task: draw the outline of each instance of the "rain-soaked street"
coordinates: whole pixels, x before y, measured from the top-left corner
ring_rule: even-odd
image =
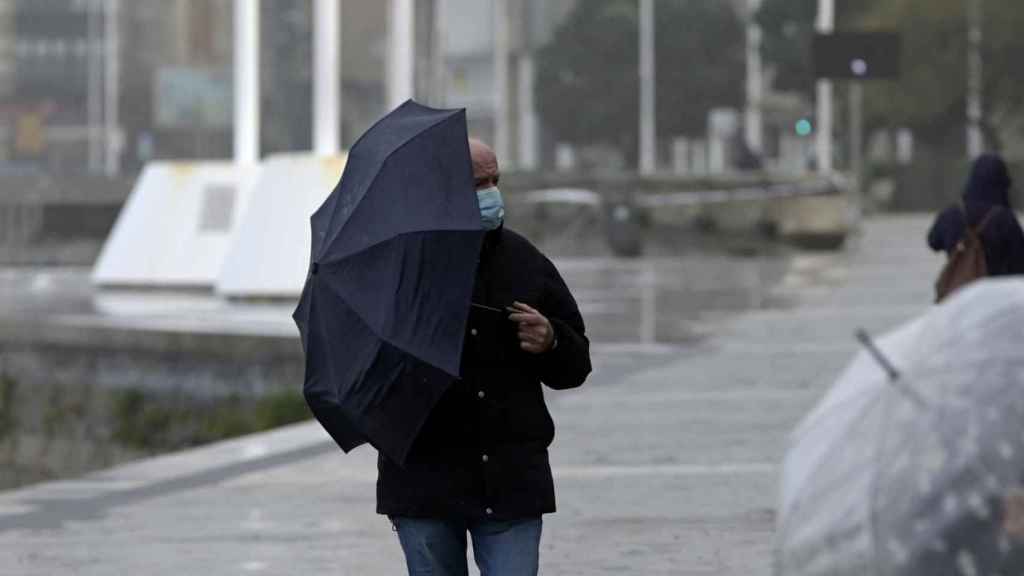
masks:
[[[639,346],[659,344],[669,346],[686,345],[701,337],[703,321],[718,314],[784,305],[776,288],[795,264],[801,273],[827,275],[830,271],[807,269],[794,251],[754,239],[732,240],[683,232],[665,232],[649,244],[646,258],[628,259],[610,257],[601,235],[590,234],[583,240],[572,238],[587,248],[568,251],[557,239],[544,241],[540,246],[554,259],[579,304],[593,343]],[[294,334],[293,301],[242,302],[220,299],[205,291],[157,291],[96,290],[89,283],[90,270],[85,268],[0,268],[0,317],[47,318],[81,324],[167,330],[284,335]]]
[[[552,452],[560,512],[547,518],[542,546],[542,574],[770,574],[778,464],[787,433],[856,350],[853,332],[859,326],[878,333],[926,308],[938,262],[923,247],[924,217],[870,220],[846,252],[732,256],[690,255],[634,261],[567,259],[557,261],[581,303],[595,341],[595,372],[582,390],[547,395],[559,431]],[[401,552],[386,520],[374,514],[375,452],[364,448],[343,457],[315,423],[309,423],[118,468],[79,479],[35,486],[0,495],[0,574],[109,573],[182,574],[294,573],[391,574],[401,571]],[[286,305],[240,305],[191,294],[169,303],[154,295],[104,294],[93,310],[71,303],[83,297],[73,293],[57,298],[65,312],[129,326],[154,323],[172,329],[289,330]],[[26,283],[10,272],[4,279],[6,292],[60,293],[66,285],[59,275]]]
[[[268,374],[248,351],[216,361],[213,375],[200,368],[198,336],[215,339],[214,348],[230,348],[245,337],[279,343],[274,349],[295,364],[299,360],[292,300],[236,300],[219,297],[208,290],[126,290],[93,288],[87,268],[9,268],[0,270],[0,332],[10,353],[0,359],[0,374],[14,379],[21,414],[14,422],[14,437],[4,445],[6,464],[0,472],[0,487],[8,488],[41,480],[72,476],[161,451],[144,444],[142,454],[102,430],[123,430],[126,412],[117,408],[125,390],[157,392],[150,402],[162,406],[220,398],[229,403],[232,395],[259,396],[266,389],[237,374],[239,362],[247,374],[260,373],[271,389],[298,393],[302,372]],[[578,301],[596,351],[610,353],[607,372],[667,361],[675,353],[683,353],[708,336],[707,322],[731,313],[786,304],[774,291],[794,262],[797,252],[759,238],[698,234],[684,228],[657,228],[649,235],[644,259],[613,258],[602,236],[580,229],[587,213],[569,220],[571,232],[541,233],[538,243],[555,260]],[[149,358],[152,353],[162,358],[160,366],[127,360],[123,357]],[[201,375],[182,373],[181,361]],[[58,417],[66,422],[59,430],[51,422]],[[77,354],[64,347],[71,339]],[[139,347],[140,337],[153,344]],[[92,432],[72,432],[80,426]],[[178,420],[177,428],[190,429]]]

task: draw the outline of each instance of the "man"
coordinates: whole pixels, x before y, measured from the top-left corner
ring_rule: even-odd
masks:
[[[537,574],[542,515],[555,511],[554,489],[547,449],[554,437],[554,425],[544,401],[542,385],[561,390],[581,386],[590,372],[589,344],[577,305],[554,265],[527,240],[503,226],[504,208],[498,186],[499,170],[494,151],[478,140],[469,141],[482,224],[488,229],[480,257],[464,347],[460,379],[442,397],[417,436],[404,468],[381,455],[378,462],[377,511],[390,517],[403,549],[410,574],[467,575],[467,532],[472,538],[475,559],[483,576],[525,576]]]

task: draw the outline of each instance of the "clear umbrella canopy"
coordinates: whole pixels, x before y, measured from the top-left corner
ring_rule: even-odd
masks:
[[[899,373],[896,381],[867,350],[857,356],[827,395],[795,430],[784,462],[775,573],[789,575],[1004,575],[1024,573],[1024,338],[1024,280],[982,281],[878,340],[877,347]]]

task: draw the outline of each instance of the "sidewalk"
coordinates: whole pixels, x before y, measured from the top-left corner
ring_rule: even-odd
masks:
[[[777,467],[789,429],[816,400],[856,348],[854,328],[884,331],[926,307],[939,260],[924,251],[925,218],[915,217],[869,221],[858,247],[847,253],[798,256],[766,309],[703,321],[701,343],[684,349],[597,349],[593,379],[582,390],[548,394],[559,432],[552,452],[560,512],[546,518],[542,552],[542,574],[753,575],[770,573]],[[377,575],[405,573],[400,550],[386,520],[374,514],[375,452],[365,448],[341,456],[314,422],[138,463],[72,481],[50,483],[0,495],[0,575],[109,574],[185,575],[272,574],[318,574]]]

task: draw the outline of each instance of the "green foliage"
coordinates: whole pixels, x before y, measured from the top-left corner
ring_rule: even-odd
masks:
[[[311,414],[304,398],[301,394],[290,392],[279,392],[262,397],[256,404],[254,410],[256,422],[263,428],[269,428],[302,421],[310,418]]]
[[[171,398],[132,390],[116,393],[112,406],[113,440],[127,447],[147,452],[168,451],[207,443],[270,429],[308,419],[310,415],[302,395],[294,392],[277,392],[255,399],[233,397],[200,403],[184,398]]]
[[[837,30],[854,29],[898,31],[902,38],[902,74],[898,80],[867,82],[866,112],[869,125],[897,125],[911,128],[921,142],[935,149],[963,150],[967,75],[967,18],[965,0],[846,0],[837,4]],[[984,119],[983,126],[988,140],[996,149],[1000,147],[1000,124],[1019,115],[1024,105],[1024,71],[1016,63],[1024,48],[1024,5],[1018,0],[983,0]],[[764,49],[766,62],[775,72],[775,89],[794,90],[812,98],[813,81],[810,64],[810,41],[814,32],[817,0],[766,0],[756,18],[765,32]]]
[[[899,3],[873,2],[861,21],[861,26],[897,30],[902,38],[902,70],[899,80],[868,83],[866,104],[869,122],[873,124],[893,124],[911,127],[921,139],[931,142],[950,140],[954,148],[962,148],[962,140],[955,137],[963,133],[966,102],[966,17],[963,0],[907,0]]]
[[[13,436],[17,426],[17,413],[15,409],[15,402],[18,388],[17,381],[5,373],[0,373],[0,440],[5,440]]]
[[[782,91],[794,91],[810,96],[814,85],[811,67],[811,42],[814,35],[814,29],[817,7],[817,0],[766,0],[755,18],[763,33],[762,53],[765,61],[775,72],[774,89]]]
[[[774,72],[774,88],[779,91],[796,92],[803,94],[809,98],[813,96],[814,83],[811,53],[817,13],[818,0],[765,0],[755,18],[764,33],[762,48],[765,61]],[[837,0],[836,5],[836,24],[839,29],[860,27],[859,19],[865,9],[882,0]]]
[[[130,447],[143,449],[152,448],[163,448],[161,440],[168,433],[167,429],[172,422],[175,415],[173,409],[162,407],[157,402],[149,401],[142,392],[133,389],[115,393],[112,411],[113,421],[113,440]]]
[[[897,82],[880,84],[869,91],[869,110],[875,120],[909,126],[930,141],[945,143],[947,148],[962,149],[967,77],[966,65],[967,35],[965,3],[961,0],[908,0],[898,3],[879,3],[865,16],[865,25],[885,25],[899,29],[904,38],[903,61],[904,76]],[[1017,61],[1024,48],[1024,37],[1020,34],[1024,21],[1024,6],[1017,0],[985,0],[983,4],[983,129],[990,144],[996,149],[1001,148],[1000,124],[1019,115],[1024,105],[1024,73]]]
[[[638,138],[638,4],[636,0],[589,0],[578,4],[538,55],[537,101],[540,115],[557,140],[579,144],[602,144],[615,146],[634,159]],[[660,136],[701,135],[705,132],[708,111],[716,107],[737,107],[742,103],[744,80],[744,26],[728,2],[659,0],[655,3],[656,85],[657,128]]]

